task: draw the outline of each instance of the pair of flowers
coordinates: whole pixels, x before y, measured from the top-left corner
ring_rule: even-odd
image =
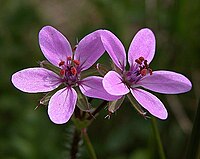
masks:
[[[15,87],[24,92],[32,93],[45,92],[51,91],[57,88],[62,84],[64,87],[56,92],[50,99],[48,107],[48,115],[53,122],[57,124],[62,124],[67,122],[73,114],[77,100],[77,93],[74,88],[78,87],[85,96],[111,101],[117,100],[126,94],[130,92],[142,107],[149,111],[153,115],[161,119],[167,119],[167,112],[161,101],[154,95],[140,88],[141,87],[152,91],[169,94],[173,94],[186,92],[190,90],[192,86],[190,81],[184,76],[175,72],[165,71],[152,71],[149,65],[155,54],[155,38],[153,32],[146,28],[139,31],[132,40],[128,53],[128,61],[130,65],[129,71],[125,69],[126,65],[126,52],[120,40],[112,33],[106,30],[97,30],[86,36],[79,42],[76,49],[72,49],[68,41],[61,33],[51,26],[44,26],[39,33],[39,45],[45,57],[50,63],[59,68],[60,72],[59,75],[50,70],[40,67],[30,68],[19,71],[13,74],[11,80]],[[91,67],[101,56],[106,50],[117,68],[108,72],[103,78],[98,76],[90,76],[83,79],[81,77],[81,73]]]

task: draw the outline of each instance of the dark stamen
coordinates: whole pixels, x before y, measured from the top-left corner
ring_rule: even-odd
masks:
[[[65,75],[65,70],[63,69],[60,70],[60,75],[63,76]]]
[[[142,63],[144,61],[144,57],[140,57],[139,59]]]
[[[71,67],[71,68],[70,72],[74,75],[78,74],[77,73],[77,71],[75,67]]]
[[[151,76],[153,73],[152,69],[149,68],[148,70]]]
[[[77,60],[73,60],[73,62],[77,65],[81,64],[79,63],[81,62]]]
[[[146,68],[150,67],[149,66],[147,63],[147,60],[144,60],[145,69]]]
[[[72,59],[69,55],[67,58],[67,60],[71,60]]]
[[[63,66],[65,63],[65,61],[61,61],[59,64],[59,66]]]
[[[151,70],[148,64],[148,61],[143,58],[145,57],[140,57],[134,61],[138,64],[139,64],[139,74],[143,76],[147,75],[149,73],[151,76],[153,72],[152,69]]]
[[[145,76],[148,72],[146,68],[145,68],[141,70],[140,73],[142,76]]]
[[[135,62],[140,65],[142,64],[142,61],[140,59],[136,59]]]

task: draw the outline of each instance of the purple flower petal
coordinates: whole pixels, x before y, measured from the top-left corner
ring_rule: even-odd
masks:
[[[150,93],[141,89],[131,89],[131,92],[132,94],[141,106],[145,108],[147,110],[154,116],[160,119],[166,119],[168,115],[167,111],[163,104],[157,97]]]
[[[156,92],[168,94],[172,94],[183,93],[189,91],[192,87],[192,85],[190,81],[184,76],[178,73],[173,72],[169,71],[153,71],[153,74],[151,75],[146,76],[137,83],[139,85],[140,85],[145,88]]]
[[[103,87],[102,81],[103,79],[102,77],[92,76],[90,77],[88,77],[82,80],[81,83],[80,88],[82,93],[87,96],[95,98],[99,98],[104,100],[111,101],[119,99],[122,96],[116,96],[112,95],[107,92],[106,91]]]
[[[120,41],[114,34],[109,31],[105,30],[103,30],[99,33],[101,33],[101,38],[105,49],[108,53],[115,64],[116,66],[123,70],[126,65],[126,53],[123,45]]]
[[[99,31],[96,31],[92,33],[83,38],[79,43],[76,50],[75,55],[75,59],[79,61],[80,61],[80,66],[79,66],[82,71],[87,69],[93,65],[100,57],[105,51],[105,50],[101,41],[101,40],[100,36]]]
[[[29,68],[27,69],[26,69],[19,71],[12,75],[12,79],[11,80],[14,86],[20,90],[24,92],[33,93],[43,92],[47,92],[53,90],[58,87],[61,83],[61,82],[58,75],[51,71],[43,68]]]
[[[134,61],[140,57],[144,57],[148,62],[149,63],[151,62],[154,56],[155,52],[155,45],[156,45],[155,41],[155,37],[153,33],[150,29],[144,28],[146,29],[142,29],[136,34],[131,43],[130,46],[128,53],[128,61],[131,66],[136,62]]]
[[[115,95],[124,95],[128,93],[130,91],[128,87],[123,83],[122,78],[117,72],[113,71],[110,71],[104,76],[103,81],[103,86],[106,91],[110,94]]]
[[[74,111],[77,99],[77,94],[73,88],[63,88],[55,93],[51,98],[49,102],[48,110],[48,114],[52,122],[56,123],[57,124],[62,124],[67,122],[71,117]]]
[[[39,33],[39,41],[40,47],[44,55],[48,61],[52,63],[53,65],[58,66],[61,61],[66,61],[67,57],[70,56],[70,57],[72,56],[72,52],[70,44],[66,38],[58,31],[54,28],[50,26],[46,26],[42,28]]]

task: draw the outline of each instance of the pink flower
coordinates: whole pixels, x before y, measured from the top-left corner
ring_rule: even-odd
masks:
[[[157,97],[141,88],[144,88],[153,91],[166,94],[175,94],[182,93],[186,92],[190,90],[192,86],[191,82],[184,76],[178,73],[167,71],[159,70],[161,71],[152,71],[149,65],[153,58],[155,53],[155,38],[153,32],[146,28],[140,30],[135,36],[132,41],[130,47],[128,51],[128,61],[130,65],[130,69],[125,71],[126,63],[126,55],[125,50],[122,44],[118,38],[112,33],[110,31],[104,30],[101,31],[101,38],[105,49],[108,53],[117,67],[116,71],[109,71],[105,76],[103,80],[103,85],[106,91],[112,95],[124,95],[130,92],[142,107],[143,107],[147,110],[153,115],[161,119],[166,119],[168,115],[167,111],[161,101]]]
[[[67,39],[57,30],[50,26],[44,26],[39,33],[39,41],[40,47],[44,55],[48,61],[60,69],[60,76],[53,72],[44,68],[38,67],[25,69],[18,72],[12,75],[12,82],[16,88],[24,92],[32,93],[45,92],[51,91],[57,88],[63,83],[64,87],[56,92],[51,98],[49,102],[48,110],[48,114],[50,118],[53,122],[57,124],[61,124],[65,123],[69,120],[72,115],[74,111],[77,99],[77,94],[74,88],[78,86],[83,94],[90,97],[98,98],[110,101],[111,100],[116,100],[120,96],[114,96],[107,93],[104,89],[102,83],[102,77],[92,76],[88,77],[84,79],[81,78],[81,72],[86,70],[94,64],[105,51],[100,38],[99,30],[96,31],[88,35],[81,40],[77,46],[76,50],[73,52]]]

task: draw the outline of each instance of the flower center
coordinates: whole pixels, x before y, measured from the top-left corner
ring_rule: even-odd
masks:
[[[143,57],[141,57],[135,60],[135,64],[131,67],[129,71],[125,71],[123,74],[123,78],[125,83],[130,87],[131,87],[137,83],[140,79],[147,75],[152,75],[153,71],[152,70],[149,66],[148,61]]]
[[[67,57],[66,61],[60,61],[59,65],[60,69],[60,75],[63,80],[63,83],[67,85],[68,86],[75,86],[76,84],[80,79],[80,73],[77,69],[80,63],[80,61],[72,59],[72,57],[68,56],[70,57]]]

